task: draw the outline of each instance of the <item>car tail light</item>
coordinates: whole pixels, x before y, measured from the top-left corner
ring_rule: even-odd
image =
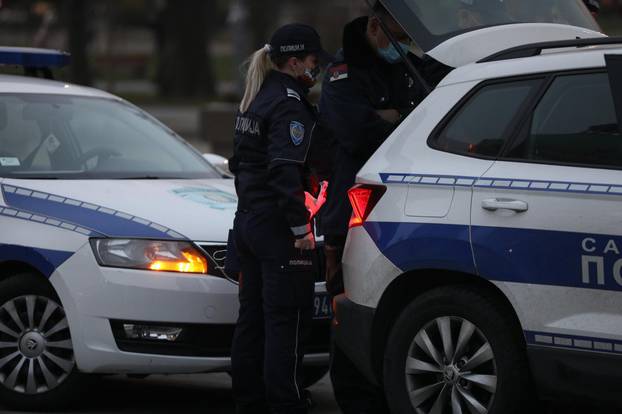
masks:
[[[363,185],[356,185],[349,190],[348,194],[353,211],[349,226],[351,228],[363,225],[363,224],[386,190],[386,186],[362,184]]]

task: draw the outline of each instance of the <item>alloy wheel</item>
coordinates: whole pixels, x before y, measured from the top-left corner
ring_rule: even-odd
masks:
[[[62,307],[52,299],[44,296],[28,295],[11,299],[0,307],[0,384],[11,391],[30,395],[48,392],[56,388],[66,380],[75,367],[75,362],[67,318]]]
[[[426,325],[419,331],[410,345],[405,367],[406,382],[411,403],[417,414],[487,414],[493,402],[497,385],[497,369],[492,348],[488,340],[474,324],[463,318],[446,316],[437,318]]]

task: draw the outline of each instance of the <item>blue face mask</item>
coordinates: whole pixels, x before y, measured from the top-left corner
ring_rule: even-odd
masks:
[[[394,45],[390,43],[388,47],[382,49],[378,49],[379,56],[389,63],[393,64],[393,63],[401,62],[402,58],[397,49],[393,46]],[[402,42],[398,42],[402,50],[406,55],[410,49],[410,45]]]

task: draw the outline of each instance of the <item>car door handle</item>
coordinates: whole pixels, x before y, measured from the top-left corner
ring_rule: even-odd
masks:
[[[504,209],[513,211],[518,212],[524,212],[528,210],[528,204],[524,201],[509,199],[487,199],[482,201],[482,208],[488,211],[495,211]]]

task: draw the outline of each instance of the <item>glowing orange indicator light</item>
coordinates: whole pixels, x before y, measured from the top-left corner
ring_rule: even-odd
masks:
[[[182,251],[182,254],[186,260],[155,260],[149,264],[149,269],[157,271],[166,271],[186,273],[197,273],[206,274],[208,271],[208,266],[207,261],[203,257],[196,254],[192,251],[185,250],[187,251]]]

